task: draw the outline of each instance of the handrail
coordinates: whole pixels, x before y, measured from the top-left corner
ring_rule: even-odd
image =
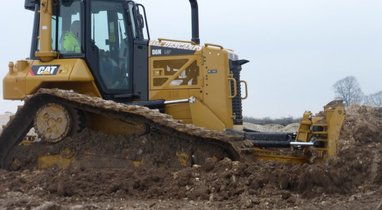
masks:
[[[219,49],[224,49],[224,47],[220,45],[208,43],[203,44],[205,45],[205,47],[211,46],[221,48]]]
[[[233,87],[232,85],[230,86],[234,88],[233,89],[234,94],[229,96],[230,99],[235,98],[237,95],[237,82],[235,78],[231,77],[229,77],[228,80],[233,82]]]
[[[165,41],[176,42],[189,43],[194,45],[198,45],[196,43],[192,41],[182,40],[169,39],[165,38],[158,38],[159,42]]]
[[[245,89],[245,97],[241,97],[242,101],[243,100],[248,98],[248,87],[246,86],[248,86],[246,81],[242,80],[241,79],[240,83],[244,83],[245,87],[244,85]]]

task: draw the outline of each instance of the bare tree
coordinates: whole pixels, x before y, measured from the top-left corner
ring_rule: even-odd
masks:
[[[382,107],[382,91],[380,91],[374,94],[369,95],[365,97],[365,104],[370,106],[381,107]]]
[[[359,84],[354,76],[349,76],[337,81],[333,86],[335,93],[335,95],[336,99],[340,99],[344,101],[346,106],[348,106],[354,104],[359,104],[362,102],[364,95],[359,85]]]

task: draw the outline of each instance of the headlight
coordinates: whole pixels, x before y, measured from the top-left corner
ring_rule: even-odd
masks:
[[[233,61],[235,61],[239,59],[238,55],[234,53],[230,52],[227,54],[229,55],[229,59]]]

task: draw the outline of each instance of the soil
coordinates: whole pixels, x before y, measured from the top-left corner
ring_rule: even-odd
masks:
[[[260,161],[233,161],[226,159],[219,161],[208,159],[202,166],[196,165],[192,167],[178,168],[171,170],[165,167],[134,169],[89,169],[78,167],[74,167],[62,170],[53,167],[46,170],[0,171],[0,209],[126,209],[373,209],[382,210],[382,108],[376,108],[361,106],[355,106],[347,109],[346,121],[341,132],[340,142],[340,150],[338,156],[321,163],[300,165]],[[106,136],[86,130],[76,138],[106,138]]]

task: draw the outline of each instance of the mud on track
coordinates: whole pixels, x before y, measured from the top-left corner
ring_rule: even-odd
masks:
[[[49,209],[161,209],[242,209],[246,208],[269,209],[295,208],[304,209],[382,209],[382,109],[358,106],[349,108],[344,126],[341,133],[340,150],[338,157],[321,164],[309,165],[292,165],[269,162],[256,161],[252,162],[237,162],[226,159],[221,161],[209,160],[203,166],[173,170],[163,167],[155,169],[145,168],[139,170],[125,169],[91,169],[73,168],[61,171],[54,168],[44,171],[0,171],[0,208]],[[85,131],[76,138],[122,138],[95,134],[89,131]]]

